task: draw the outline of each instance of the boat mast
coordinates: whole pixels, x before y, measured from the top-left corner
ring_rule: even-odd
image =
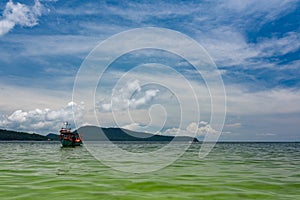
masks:
[[[65,127],[63,127],[67,130],[71,130],[70,126],[71,124],[67,122],[69,121],[67,121],[65,122],[64,123]]]

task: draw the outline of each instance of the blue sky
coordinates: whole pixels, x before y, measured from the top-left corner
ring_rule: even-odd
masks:
[[[84,102],[71,102],[73,85],[78,69],[85,58],[97,44],[115,34],[135,28],[152,27],[168,28],[185,34],[195,40],[203,46],[216,64],[222,75],[227,95],[227,111],[225,123],[221,138],[225,140],[277,140],[300,141],[300,115],[300,21],[300,2],[275,0],[271,1],[241,1],[237,0],[223,1],[96,1],[15,0],[13,1],[0,1],[0,127],[9,129],[31,131],[42,133],[53,132],[61,126],[61,121],[72,118],[72,105],[77,112],[84,112]],[[153,103],[158,104],[167,101],[168,92],[161,87],[157,93],[155,87],[149,88],[139,85],[139,80],[134,80],[130,83],[124,83],[124,87],[132,85],[135,90],[125,90],[133,92],[140,87],[136,97],[144,106],[134,107],[133,111],[138,118],[136,122],[122,121],[122,126],[130,129],[141,130],[141,126],[150,120],[142,120],[143,111]],[[152,54],[133,52],[120,58],[112,67],[111,76],[126,70],[131,66],[155,61],[176,68],[176,63],[184,62],[179,58],[162,52],[153,52]],[[99,90],[98,113],[101,117],[103,126],[114,126],[108,109],[109,95],[113,83],[107,80],[107,89]],[[204,111],[202,122],[198,127],[200,132],[209,128],[209,112]],[[176,127],[177,119],[170,119],[161,132],[169,133]],[[172,78],[161,72],[160,77],[171,82]],[[192,83],[201,87],[201,80]],[[188,70],[182,69],[181,73],[188,75]],[[162,59],[165,55],[169,60]]]

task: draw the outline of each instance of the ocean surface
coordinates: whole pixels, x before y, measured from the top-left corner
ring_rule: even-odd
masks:
[[[199,159],[198,155],[200,144],[192,144],[182,157],[171,165],[154,172],[139,174],[121,172],[104,165],[93,157],[84,147],[68,148],[61,148],[60,144],[55,142],[0,142],[0,199],[6,200],[13,199],[35,199],[44,200],[65,199],[135,199],[139,200],[148,199],[203,199],[208,200],[213,199],[217,200],[250,199],[280,199],[285,200],[289,199],[300,200],[300,143],[218,143],[210,154],[204,159]],[[162,144],[158,143],[148,144],[125,143],[120,145],[125,149],[150,148],[159,148]]]

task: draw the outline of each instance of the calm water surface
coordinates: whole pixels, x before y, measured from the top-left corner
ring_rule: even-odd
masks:
[[[115,171],[94,159],[84,147],[72,148],[61,148],[59,143],[29,142],[1,142],[0,147],[0,199],[51,199],[175,199],[273,199],[300,199],[300,143],[219,143],[207,157],[201,161],[198,157],[200,144],[193,144],[190,148],[181,158],[171,165],[161,170],[145,174],[134,174]],[[156,148],[163,144],[127,144],[122,144],[124,149],[149,148]]]

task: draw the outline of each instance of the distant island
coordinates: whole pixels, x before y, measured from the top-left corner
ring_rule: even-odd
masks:
[[[157,135],[149,133],[137,132],[119,128],[103,128],[95,126],[85,126],[73,131],[83,135],[83,140],[89,141],[93,140],[94,141],[104,141],[108,139],[111,141],[165,141],[169,142],[173,140],[174,136]],[[0,129],[0,141],[58,141],[58,135],[53,133],[49,133],[48,135],[44,136],[39,134],[33,133],[20,132],[16,131]],[[185,136],[179,136],[175,137],[176,141],[188,141],[199,142],[197,138],[193,138]]]
[[[77,132],[81,135],[83,135],[83,140],[88,141],[104,141],[108,139],[108,140],[113,141],[165,141],[169,142],[173,140],[174,136],[159,135],[148,133],[141,132],[137,132],[125,129],[119,128],[103,128],[95,126],[84,126],[75,131],[76,132]],[[194,138],[186,136],[178,136],[174,139],[177,141],[186,141],[199,142],[197,138]]]
[[[21,141],[45,141],[52,140],[46,136],[40,135],[35,133],[31,133],[21,132],[9,130],[0,129],[0,141],[12,141],[16,140]]]

